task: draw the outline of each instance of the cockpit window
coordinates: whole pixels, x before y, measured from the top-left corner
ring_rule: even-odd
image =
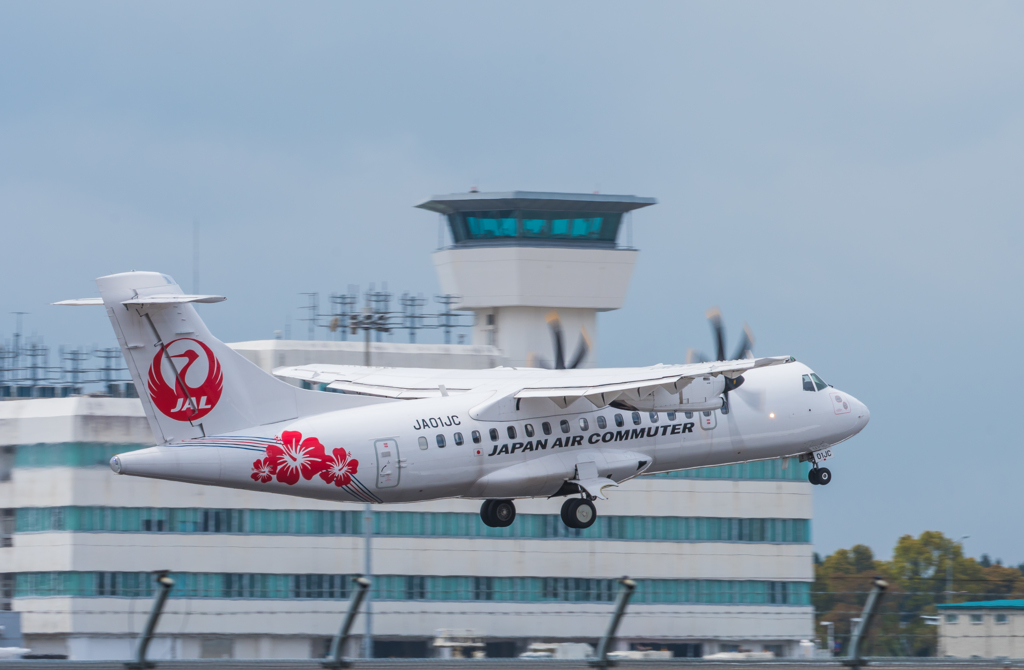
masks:
[[[828,385],[817,375],[815,373],[811,373],[811,377],[816,385],[818,391],[825,389]]]
[[[803,390],[812,392],[816,391],[814,384],[810,376],[806,374],[802,376]]]

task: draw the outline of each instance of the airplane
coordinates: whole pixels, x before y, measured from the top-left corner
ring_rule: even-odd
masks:
[[[162,273],[134,271],[97,278],[100,297],[62,301],[58,305],[104,305],[158,445],[113,456],[109,466],[117,474],[290,495],[324,500],[379,504],[462,498],[482,500],[480,516],[489,527],[507,527],[515,521],[515,499],[562,497],[561,518],[569,528],[586,529],[596,521],[595,500],[607,500],[604,492],[640,475],[784,457],[812,463],[808,481],[819,486],[831,482],[831,472],[818,463],[832,457],[832,448],[862,431],[871,417],[867,407],[853,396],[828,385],[808,367],[789,355],[609,369],[557,369],[501,367],[481,371],[324,365],[304,365],[265,372],[210,334],[193,305],[223,301],[223,296],[185,294],[172,278]],[[300,380],[335,392],[304,389],[276,377]]]

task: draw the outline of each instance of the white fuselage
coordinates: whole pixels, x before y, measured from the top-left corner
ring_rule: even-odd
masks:
[[[834,445],[860,432],[870,419],[868,409],[851,395],[829,388],[806,391],[800,380],[811,371],[800,362],[746,371],[742,386],[730,392],[727,408],[709,412],[639,412],[611,407],[597,409],[583,397],[562,410],[547,400],[526,401],[496,410],[487,403],[503,394],[499,387],[434,398],[389,402],[326,413],[221,436],[191,440],[119,455],[111,465],[117,471],[126,474],[348,502],[407,502],[456,497],[489,499],[551,496],[586,467],[616,482],[651,473],[806,454]],[[312,438],[349,474],[334,479],[297,468],[298,480],[291,484],[268,472],[259,472],[268,447],[274,448],[285,438],[300,446]]]

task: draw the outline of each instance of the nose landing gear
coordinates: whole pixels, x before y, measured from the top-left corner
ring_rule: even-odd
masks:
[[[569,498],[563,504],[561,510],[561,517],[566,526],[570,528],[583,529],[588,528],[593,525],[597,518],[596,509],[590,500],[579,498]]]
[[[483,521],[488,527],[507,527],[511,525],[515,519],[516,513],[515,505],[512,500],[485,500],[481,507],[480,514]]]
[[[816,462],[812,462],[812,468],[808,474],[808,480],[813,485],[827,485],[831,480],[831,471],[827,468],[819,468]]]
[[[812,468],[808,474],[808,481],[813,485],[826,485],[831,482],[831,471],[827,468],[819,468],[813,452],[805,455],[801,455],[799,459],[802,462],[806,461],[811,463]]]

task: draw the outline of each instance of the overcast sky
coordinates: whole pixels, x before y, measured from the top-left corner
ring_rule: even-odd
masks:
[[[11,337],[15,310],[28,311],[25,329],[58,344],[115,344],[103,314],[45,306],[52,300],[94,295],[93,277],[133,269],[164,270],[192,289],[192,225],[201,224],[200,290],[229,296],[225,304],[199,309],[224,341],[269,338],[290,319],[296,336],[301,291],[331,292],[374,281],[430,295],[438,290],[430,254],[437,244],[437,218],[411,206],[432,195],[470,189],[593,192],[655,196],[660,203],[634,215],[634,243],[642,250],[625,308],[600,317],[602,366],[682,362],[688,346],[712,350],[704,309],[721,305],[733,344],[745,320],[757,334],[757,354],[794,354],[832,384],[869,404],[872,423],[830,462],[834,483],[815,489],[814,540],[820,553],[864,542],[886,557],[900,534],[937,530],[968,539],[967,553],[1024,562],[1019,484],[1024,462],[1019,419],[1024,132],[1024,5],[1005,3],[823,3],[379,2],[361,3],[0,3],[0,336]]]

